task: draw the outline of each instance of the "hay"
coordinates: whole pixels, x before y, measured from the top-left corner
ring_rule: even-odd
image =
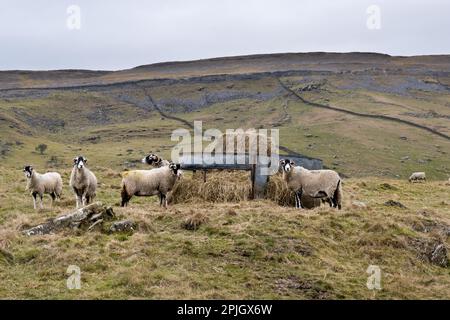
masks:
[[[248,172],[228,171],[208,171],[206,182],[203,182],[203,176],[201,172],[198,172],[191,177],[185,177],[177,182],[170,197],[171,203],[191,203],[199,201],[204,201],[213,203],[236,202],[246,201],[251,199],[251,186],[250,175]],[[266,198],[282,206],[295,207],[295,194],[288,189],[281,175],[277,175],[271,176],[266,190]],[[320,206],[321,202],[319,199],[312,199],[302,195],[302,204],[308,209]]]
[[[217,172],[208,172],[207,177],[207,181],[203,183],[203,178],[201,174],[196,174],[191,178],[184,178],[177,182],[172,192],[171,199],[172,203],[186,203],[201,200],[214,203],[225,202],[237,202],[249,200],[251,195],[251,183],[249,177],[249,173],[222,171]]]

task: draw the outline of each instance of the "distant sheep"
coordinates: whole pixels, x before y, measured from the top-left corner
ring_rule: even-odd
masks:
[[[92,202],[96,195],[97,181],[96,176],[86,167],[87,159],[82,156],[79,156],[73,159],[74,163],[74,166],[71,173],[70,181],[70,185],[76,197],[76,206],[78,209],[80,205],[84,206]]]
[[[312,198],[318,198],[326,201],[333,207],[341,209],[342,203],[342,190],[341,179],[338,174],[338,173],[332,170],[309,170],[299,166],[295,166],[295,163],[291,160],[285,159],[280,161],[280,165],[283,171],[283,177],[289,189],[293,190],[296,195],[296,207],[303,208],[301,200],[302,195],[306,195]]]
[[[124,172],[122,175],[123,176],[121,188],[122,188],[121,194],[122,200],[121,205],[122,207],[127,206],[132,196],[147,196],[158,195],[160,200],[160,206],[162,205],[167,209],[167,195],[173,188],[177,180],[181,175],[180,164],[176,164],[170,163],[169,166],[165,166],[149,170],[136,170]]]
[[[155,154],[151,153],[142,159],[142,163],[144,163],[156,167],[154,168],[164,167],[162,166],[167,166],[171,163],[169,161],[162,158]]]
[[[426,181],[426,177],[425,172],[416,172],[412,173],[408,180],[410,181],[408,182],[415,182],[422,181]]]
[[[28,180],[26,189],[30,191],[33,198],[34,209],[37,209],[36,202],[36,198],[38,194],[40,198],[40,204],[41,210],[43,207],[43,194],[49,194],[52,199],[52,207],[56,198],[60,199],[62,193],[62,189],[63,183],[60,174],[56,172],[49,172],[44,174],[40,174],[35,171],[32,166],[25,166],[23,170]]]

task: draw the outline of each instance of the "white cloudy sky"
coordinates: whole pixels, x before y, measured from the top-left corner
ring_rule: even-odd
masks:
[[[285,52],[330,51],[338,52],[365,51],[381,52],[396,55],[439,54],[450,54],[450,1],[446,0],[240,0],[61,0],[0,0],[0,69],[32,69],[36,70],[73,68],[117,70],[155,62],[196,59],[223,56],[262,53]],[[81,10],[81,30],[70,30],[67,26],[67,8],[71,5],[78,5]],[[367,8],[377,4],[381,11],[381,30],[372,30],[367,27]]]

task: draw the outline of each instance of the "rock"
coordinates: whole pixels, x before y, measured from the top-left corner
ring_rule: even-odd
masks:
[[[135,231],[136,227],[135,223],[133,221],[129,220],[123,220],[115,222],[111,225],[111,226],[109,230],[110,233],[121,232],[131,232]]]
[[[356,201],[356,200],[352,202],[352,207],[355,208],[362,209],[366,209],[367,207],[366,203],[365,203],[361,201]]]
[[[409,156],[405,156],[403,157],[399,160],[405,161],[410,159],[410,157]]]
[[[386,206],[396,207],[404,209],[406,209],[406,206],[405,206],[401,203],[397,201],[393,200],[389,200],[384,203],[385,207]]]
[[[400,139],[402,140],[406,140],[409,139],[405,136],[400,136]]]
[[[444,244],[438,244],[434,249],[432,253],[431,252],[430,262],[436,265],[443,267],[447,267],[448,264],[447,251]]]
[[[83,229],[91,230],[96,226],[101,225],[104,221],[113,219],[115,215],[112,208],[105,206],[100,202],[95,202],[84,207],[77,209],[66,214],[49,220],[46,222],[26,230],[21,231],[28,236],[41,235],[53,233],[64,228]]]

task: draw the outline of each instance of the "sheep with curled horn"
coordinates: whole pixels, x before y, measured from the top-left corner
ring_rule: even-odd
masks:
[[[36,199],[39,194],[40,200],[40,208],[43,209],[43,194],[49,194],[52,199],[52,207],[56,198],[60,199],[62,192],[63,183],[60,174],[56,172],[48,172],[44,174],[40,174],[34,170],[31,165],[26,165],[23,170],[27,179],[27,185],[26,189],[32,194],[33,200],[34,209],[37,209]]]
[[[73,159],[73,168],[71,174],[70,181],[70,185],[76,197],[76,206],[78,209],[80,205],[85,206],[93,201],[96,196],[97,180],[96,176],[86,167],[87,159],[82,156],[78,156]]]
[[[141,162],[152,166],[156,168],[163,167],[163,166],[167,166],[171,163],[167,160],[166,160],[159,156],[151,152],[141,160]]]
[[[283,177],[289,189],[294,190],[296,197],[296,207],[303,208],[301,201],[302,195],[306,195],[312,198],[317,198],[325,200],[329,203],[331,207],[336,207],[341,210],[342,204],[342,183],[338,173],[332,170],[309,170],[299,166],[295,166],[294,160],[284,159],[280,161],[280,165],[283,172]]]

